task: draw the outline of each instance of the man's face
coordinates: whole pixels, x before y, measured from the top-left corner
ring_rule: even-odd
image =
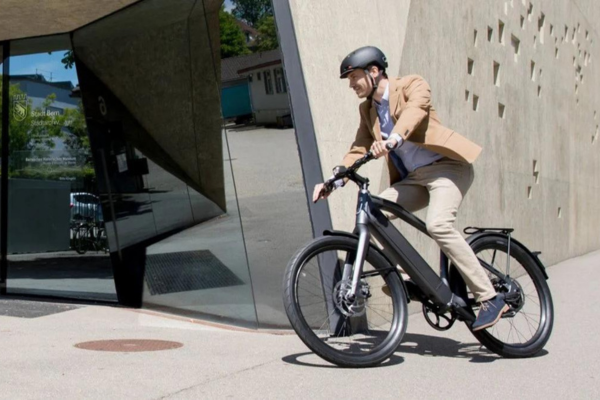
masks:
[[[366,98],[370,93],[372,89],[372,84],[370,80],[362,69],[358,69],[351,72],[348,76],[349,86],[356,94],[360,98]]]

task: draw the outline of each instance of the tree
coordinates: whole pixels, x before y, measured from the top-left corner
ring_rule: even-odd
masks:
[[[240,55],[249,54],[250,52],[246,45],[245,37],[234,16],[225,11],[224,7],[222,7],[219,13],[220,29],[220,45],[221,59]]]
[[[87,156],[89,162],[91,162],[91,149],[82,101],[79,101],[78,108],[74,109],[65,109],[63,117],[64,119],[64,124],[68,130],[64,135],[63,140],[66,147],[72,155],[79,155],[83,154]]]
[[[82,106],[76,109],[65,109],[62,113],[54,111],[50,108],[57,98],[55,94],[48,95],[39,107],[33,108],[32,102],[20,88],[20,84],[11,84],[9,88],[9,96],[11,100],[9,120],[9,158],[10,162],[9,177],[35,177],[40,178],[54,174],[73,175],[74,168],[59,166],[31,166],[27,160],[28,156],[35,158],[49,156],[55,147],[55,139],[63,139],[70,153],[74,156],[85,156],[84,165],[74,169],[88,169],[91,161],[85,155],[90,153],[89,143]],[[0,97],[0,118],[3,118],[1,110],[2,99]],[[2,86],[1,75],[0,76],[0,91]],[[23,111],[20,114],[18,108]]]
[[[69,51],[65,52],[61,61],[64,65],[65,70],[66,69],[72,69],[75,63],[74,55],[73,50],[67,50]]]
[[[231,0],[231,2],[234,6],[232,14],[239,19],[243,20],[250,25],[257,28],[258,23],[264,18],[268,16],[272,16],[273,12],[271,0]]]
[[[267,16],[261,20],[258,26],[258,43],[256,47],[256,51],[262,52],[276,49],[279,47],[276,28],[275,22],[273,16]]]
[[[33,108],[31,101],[27,99],[25,94],[20,88],[19,84],[11,84],[9,88],[9,98],[16,101],[9,106],[12,110],[19,103],[25,110],[22,117],[16,117],[14,114],[9,116],[9,154],[19,151],[32,151],[51,150],[55,146],[53,138],[63,137],[62,127],[64,126],[64,116],[60,115],[54,115],[47,112],[48,108],[53,104],[56,98],[56,94],[50,94],[43,102],[41,107]],[[2,101],[0,98],[0,108]],[[19,102],[18,99],[24,99]]]

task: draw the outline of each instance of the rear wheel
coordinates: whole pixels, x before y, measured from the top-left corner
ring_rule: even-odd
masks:
[[[109,252],[108,239],[107,240],[106,232],[104,228],[100,228],[98,234],[98,250],[101,250],[107,253]]]
[[[498,323],[487,329],[471,333],[489,350],[504,357],[511,358],[531,357],[539,352],[548,341],[552,331],[554,314],[551,294],[545,278],[535,261],[522,247],[511,243],[510,256],[507,252],[508,238],[499,236],[485,236],[470,243],[481,264],[492,268],[496,271],[507,276],[506,280],[491,271],[486,271],[497,292],[505,294],[510,309]],[[474,302],[473,296],[465,285],[456,268],[451,265],[450,278],[454,292],[467,296],[474,315],[480,306]]]
[[[406,330],[407,318],[406,294],[395,268],[371,246],[367,254],[356,298],[348,297],[352,279],[342,279],[343,265],[353,265],[358,243],[355,238],[331,236],[316,239],[297,252],[288,264],[284,279],[284,302],[290,323],[303,342],[320,357],[341,367],[367,367],[376,365],[390,357],[399,345]],[[386,295],[382,290],[384,284],[389,287],[391,296]]]
[[[87,252],[88,237],[89,235],[88,228],[83,226],[77,228],[75,233],[74,244],[74,248],[77,253],[82,255]]]

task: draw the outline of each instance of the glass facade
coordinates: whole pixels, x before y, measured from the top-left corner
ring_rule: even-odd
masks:
[[[4,170],[4,166],[2,162],[3,153],[2,150],[3,145],[2,141],[4,138],[3,132],[5,123],[4,122],[4,115],[5,113],[3,103],[3,98],[8,96],[7,92],[5,97],[3,88],[6,74],[6,80],[8,80],[8,71],[4,71],[4,48],[8,45],[0,41],[0,210],[2,210],[3,203],[4,201],[2,196],[5,184],[3,180]],[[0,290],[0,294],[5,294],[6,290],[6,264],[5,255],[6,251],[5,247],[5,243],[3,239],[4,234],[3,219],[4,212],[0,212]]]
[[[97,195],[97,180],[94,172],[83,110],[77,89],[78,82],[74,64],[68,61],[72,53],[68,34],[48,37],[15,41],[11,42],[8,62],[9,76],[8,148],[6,153],[8,160],[7,276],[6,293],[16,293],[117,301],[101,207]]]
[[[281,285],[284,268],[296,249],[313,237],[296,135],[293,127],[285,71],[270,10],[257,21],[239,24],[219,0],[144,0],[68,34],[10,42],[10,104],[9,123],[8,180],[2,187],[8,194],[8,234],[6,287],[8,292],[120,301],[124,305],[161,309],[192,316],[242,324],[251,327],[276,327],[288,325],[281,298]]]

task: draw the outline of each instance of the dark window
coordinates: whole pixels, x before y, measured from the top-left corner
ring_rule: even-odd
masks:
[[[274,70],[274,71],[276,90],[277,93],[285,93],[287,92],[285,79],[283,70],[282,68],[278,68]]]
[[[265,71],[264,72],[264,78],[265,90],[266,94],[273,94],[273,85],[271,77],[271,71],[269,70]]]
[[[258,71],[257,76],[258,81],[261,81],[261,72],[259,72]]]
[[[79,196],[75,196],[76,201],[87,204],[94,204],[98,203],[98,199],[92,196],[88,195],[81,195]]]

